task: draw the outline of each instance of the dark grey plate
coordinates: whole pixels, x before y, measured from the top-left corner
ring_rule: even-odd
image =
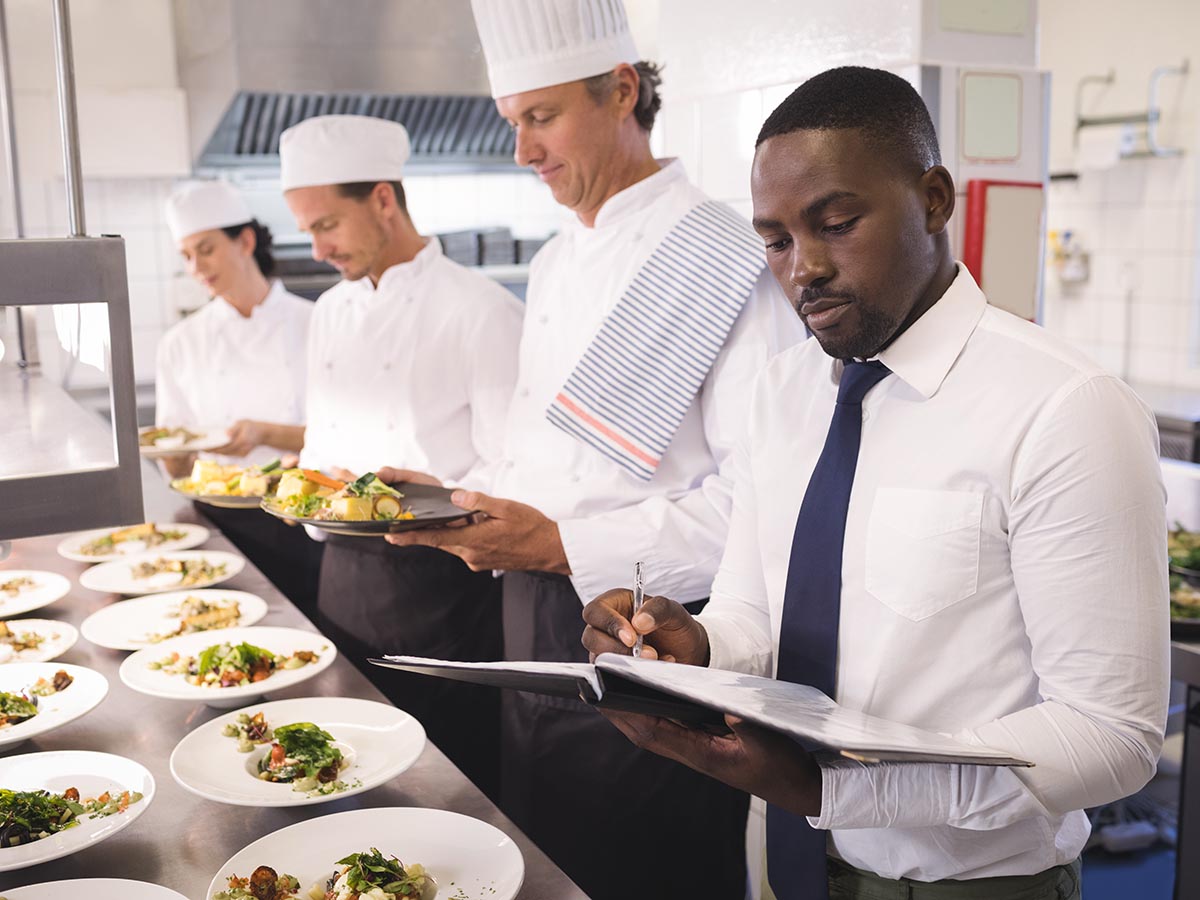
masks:
[[[415,514],[413,519],[342,522],[324,519],[300,518],[287,515],[276,509],[265,500],[261,504],[262,509],[287,522],[312,526],[333,534],[370,537],[438,526],[457,521],[471,515],[474,511],[461,508],[450,502],[452,489],[438,486],[409,483],[400,483],[392,485],[403,494],[402,504],[405,510],[410,510]]]

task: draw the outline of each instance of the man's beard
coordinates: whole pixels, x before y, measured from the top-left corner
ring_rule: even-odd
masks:
[[[867,359],[877,353],[894,335],[899,323],[895,317],[864,302],[858,296],[851,294],[827,294],[817,291],[805,292],[801,299],[801,304],[828,297],[842,299],[852,304],[859,320],[859,327],[852,333],[847,333],[843,330],[824,335],[817,332],[812,332],[826,354],[836,359]]]

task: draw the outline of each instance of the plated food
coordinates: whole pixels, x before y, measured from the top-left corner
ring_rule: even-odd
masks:
[[[337,653],[333,643],[318,633],[288,628],[253,626],[190,634],[168,639],[133,653],[120,666],[121,681],[133,689],[152,696],[206,703],[217,706],[240,706],[250,699],[296,684],[318,674],[331,664]]]
[[[268,612],[267,602],[253,593],[219,589],[212,589],[164,593],[112,603],[89,616],[81,625],[82,634],[88,640],[100,646],[120,650],[137,650],[178,636],[224,628],[248,626],[259,622]]]
[[[148,806],[154,795],[154,780],[148,770],[132,760],[110,754],[87,751],[54,751],[20,755],[0,760],[0,818],[0,871],[17,869],[65,856],[102,841],[131,824]]]
[[[54,659],[66,652],[77,642],[79,632],[71,625],[60,621],[38,619],[0,620],[0,664],[19,662],[42,662]]]
[[[8,617],[44,607],[60,599],[70,591],[71,585],[69,580],[63,576],[52,572],[37,570],[0,569],[0,618]]]
[[[244,568],[245,562],[241,556],[229,552],[205,550],[190,550],[165,553],[152,552],[98,565],[80,574],[80,585],[95,591],[135,595],[174,591],[184,588],[202,588],[223,582],[235,576]]]
[[[256,840],[234,856],[222,867],[209,886],[208,900],[256,900],[273,895],[278,900],[426,900],[435,895],[454,900],[511,900],[520,888],[525,870],[522,857],[514,842],[496,828],[474,818],[436,809],[407,808],[372,808],[339,813],[299,822]],[[282,888],[286,893],[265,893]]]
[[[199,525],[184,523],[157,524],[151,522],[118,529],[103,529],[75,534],[67,537],[58,545],[57,552],[62,556],[73,561],[92,563],[104,562],[153,550],[163,552],[190,549],[204,543],[209,537],[209,530]]]
[[[263,498],[280,479],[281,467],[280,460],[276,459],[262,465],[246,467],[234,465],[225,465],[213,460],[204,459],[195,461],[190,477],[172,480],[171,488],[198,501],[219,507],[234,508],[257,508]]]
[[[283,473],[274,493],[264,498],[261,508],[282,519],[340,534],[371,536],[439,525],[463,519],[473,513],[450,502],[451,488],[407,483],[396,485],[385,484],[373,473],[368,473],[352,482],[343,482],[313,470],[293,469]]]
[[[100,878],[91,878],[49,882],[4,890],[3,900],[61,900],[65,897],[92,900],[188,900],[182,894],[160,885],[124,879]]]
[[[219,717],[196,728],[177,745],[169,760],[172,774],[185,789],[208,799],[239,806],[264,807],[311,805],[362,792],[391,780],[415,763],[425,746],[425,731],[412,716],[388,704],[349,698],[312,697],[257,704]]]
[[[1177,525],[1176,529],[1168,533],[1168,538],[1171,632],[1174,639],[1200,639],[1200,533],[1188,531]]]
[[[139,429],[139,449],[142,457],[154,459],[212,450],[220,447],[228,442],[228,434],[224,429],[216,427],[193,428],[151,426]]]
[[[0,668],[0,749],[49,732],[78,718],[97,706],[108,692],[108,681],[100,673],[86,667],[51,663],[13,663]]]
[[[338,861],[329,879],[315,883],[305,891],[301,887],[298,879],[286,873],[281,875],[268,866],[260,866],[248,877],[230,876],[227,890],[214,894],[214,900],[337,900],[433,900],[437,892],[437,884],[420,863],[403,864],[397,857],[384,855],[375,847],[354,853]]]

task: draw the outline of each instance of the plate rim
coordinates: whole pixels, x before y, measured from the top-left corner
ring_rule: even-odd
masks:
[[[322,653],[321,659],[299,679],[288,684],[287,687],[295,686],[313,678],[325,671],[338,657],[339,651],[334,641],[320,632],[285,626],[272,626],[250,625],[183,635],[133,652],[122,661],[118,670],[119,679],[128,688],[144,695],[164,699],[206,703],[210,700],[223,700],[261,697],[285,688],[270,687],[262,688],[264,682],[227,689],[206,689],[183,682],[186,692],[182,689],[170,692],[151,689],[131,683],[126,674],[137,669],[133,662],[140,654],[172,649],[166,646],[172,641],[179,641],[203,635],[216,636],[226,632],[253,629],[269,629],[294,632],[313,636],[327,642],[329,650]]]
[[[270,605],[261,595],[248,591],[232,589],[224,591],[219,587],[207,587],[194,590],[169,591],[129,597],[123,600],[115,601],[92,612],[80,623],[79,630],[80,635],[90,642],[106,649],[134,652],[152,647],[161,646],[161,642],[154,644],[147,644],[114,646],[113,644],[100,642],[85,632],[92,620],[107,615],[109,611],[123,608],[128,609],[130,604],[148,600],[159,601],[170,598],[174,594],[196,595],[211,592],[226,594],[236,594],[254,598],[262,603],[262,614],[252,622],[232,627],[253,627],[270,613]],[[222,629],[211,629],[210,633]]]
[[[67,629],[73,633],[73,637],[59,653],[52,657],[40,660],[32,660],[14,659],[6,663],[0,663],[0,667],[19,663],[48,662],[56,660],[75,646],[81,635],[80,629],[71,623],[62,620],[35,618],[15,619],[5,620],[5,624],[10,627],[14,625],[26,622],[51,623],[55,626]]]
[[[128,591],[92,587],[88,582],[95,581],[97,572],[110,566],[134,564],[140,560],[182,554],[205,554],[225,556],[234,562],[234,570],[216,580],[195,589],[207,589],[235,578],[246,568],[246,558],[238,552],[214,549],[207,550],[194,548],[185,550],[169,551],[162,553],[153,550],[94,565],[80,573],[79,582],[81,587],[103,594],[115,594],[131,597],[149,596],[155,594],[172,592],[180,589],[178,585],[172,585],[157,589],[148,590],[143,587]]]
[[[500,835],[512,847],[520,867],[516,885],[510,897],[499,894],[493,895],[495,900],[510,900],[518,895],[525,881],[526,861],[519,845],[513,837],[498,827],[477,817],[436,807],[402,806],[380,806],[340,811],[319,816],[311,816],[289,824],[260,836],[232,854],[217,870],[210,881],[205,897],[210,899],[217,890],[222,889],[220,882],[222,875],[237,857],[259,844],[287,830],[316,827],[313,823],[338,817],[363,817],[373,815],[381,816],[397,811],[417,811],[424,814],[470,820],[484,826]]]
[[[79,562],[93,565],[124,560],[144,552],[154,552],[153,550],[127,554],[119,554],[102,557],[93,557],[71,552],[67,545],[75,542],[88,535],[98,535],[118,530],[120,526],[111,528],[90,529],[69,534],[56,545],[56,552],[63,558],[73,562]],[[196,549],[211,537],[211,531],[205,526],[198,523],[176,522],[157,522],[140,524],[153,524],[157,526],[172,526],[190,529],[199,529],[203,534],[203,539],[189,547],[178,547],[177,551]],[[165,552],[177,552],[173,550]]]
[[[40,888],[51,888],[61,886],[79,885],[86,886],[101,886],[106,884],[119,885],[137,885],[155,889],[161,893],[162,900],[189,900],[184,895],[171,888],[151,882],[134,879],[103,877],[85,877],[79,878],[40,882],[9,889],[5,889],[4,896],[20,900],[25,897],[35,897],[39,895],[30,892]]]
[[[143,773],[148,782],[148,790],[143,793],[143,800],[128,809],[137,809],[132,815],[125,818],[128,812],[122,814],[116,825],[101,836],[75,847],[66,849],[58,848],[62,851],[16,864],[3,862],[3,850],[0,850],[0,872],[15,871],[65,857],[95,846],[129,827],[147,810],[157,794],[157,783],[151,771],[142,763],[129,757],[104,751],[67,749],[39,751],[0,758],[0,769],[7,762],[49,756],[84,756],[113,758],[135,766]],[[24,846],[30,848],[35,847],[41,842],[35,842]]]
[[[419,719],[410,713],[390,703],[354,697],[309,696],[298,698],[287,698],[250,704],[221,714],[194,728],[176,743],[168,760],[168,769],[178,785],[193,794],[217,803],[239,807],[284,808],[313,806],[341,799],[375,789],[409,770],[422,756],[429,742],[428,735]],[[332,794],[312,798],[297,794],[295,800],[280,795],[290,802],[272,802],[257,798],[246,797],[241,800],[218,797],[186,782],[180,775],[176,767],[177,757],[185,742],[204,729],[216,730],[216,723],[224,722],[230,717],[259,710],[270,705],[288,703],[313,703],[314,701],[346,703],[354,705],[367,704],[396,712],[420,732],[420,744],[413,757],[397,770],[385,769],[374,783]],[[315,720],[320,717],[315,715],[306,720],[323,727]]]
[[[27,734],[23,733],[12,738],[12,729],[0,730],[0,753],[4,753],[5,749],[53,732],[81,718],[95,710],[107,697],[111,689],[111,684],[104,674],[90,667],[69,663],[60,663],[55,660],[49,661],[21,661],[0,665],[0,672],[11,673],[13,666],[45,666],[52,667],[56,670],[63,669],[90,673],[87,677],[95,676],[99,681],[100,690],[94,702],[60,722]],[[78,678],[78,674],[73,674],[72,678]]]
[[[200,444],[172,448],[142,447],[140,443],[140,436],[143,431],[159,427],[155,425],[150,425],[137,428],[139,440],[139,454],[143,458],[152,460],[194,453],[208,452],[228,442],[229,428],[225,426],[198,426],[191,428],[184,426],[173,427],[184,427],[191,431],[199,432],[204,439]],[[224,441],[208,445],[216,434],[222,434],[226,437]]]
[[[44,608],[57,602],[67,596],[71,591],[73,585],[70,578],[60,573],[44,569],[0,569],[0,580],[14,573],[26,573],[52,577],[51,580],[57,580],[61,582],[61,592],[49,599],[37,602],[34,606],[29,606],[12,611],[6,611],[3,607],[3,602],[0,602],[0,619],[5,619]],[[17,602],[17,598],[12,598],[12,602]]]

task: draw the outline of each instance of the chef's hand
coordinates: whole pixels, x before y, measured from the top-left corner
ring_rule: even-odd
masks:
[[[640,611],[633,616],[633,594],[628,589],[615,589],[606,592],[588,604],[583,611],[583,619],[587,624],[582,637],[582,642],[593,662],[599,653],[610,652],[629,655],[639,633],[644,637],[642,657],[706,667],[709,660],[709,645],[706,630],[682,605],[670,599],[656,596],[646,597]]]
[[[213,453],[237,457],[245,456],[258,447],[266,443],[268,424],[260,421],[243,419],[237,421],[227,429],[228,439],[226,444],[214,449]]]
[[[189,475],[197,458],[197,454],[190,453],[185,455],[164,457],[160,461],[164,469],[170,478],[183,478]]]
[[[419,545],[437,547],[460,557],[472,571],[494,570],[548,572],[569,575],[570,569],[562,543],[557,524],[533,507],[513,501],[491,497],[483,493],[459,489],[452,493],[450,501],[461,508],[476,510],[483,515],[470,524],[455,528],[425,529],[385,535],[388,542],[401,546]]]
[[[351,471],[341,467],[334,466],[327,472],[330,476],[348,484],[357,480],[359,476]]]
[[[822,803],[822,778],[820,768],[811,755],[789,738],[729,715],[724,718],[732,733],[717,736],[703,730],[687,728],[669,720],[657,717],[601,710],[603,714],[637,746],[681,763],[733,787],[754,795],[795,814],[816,817],[820,815]]]
[[[404,482],[436,486],[442,486],[442,482],[433,475],[413,470],[393,467],[383,467],[375,471],[378,477],[387,484],[393,484]]]

